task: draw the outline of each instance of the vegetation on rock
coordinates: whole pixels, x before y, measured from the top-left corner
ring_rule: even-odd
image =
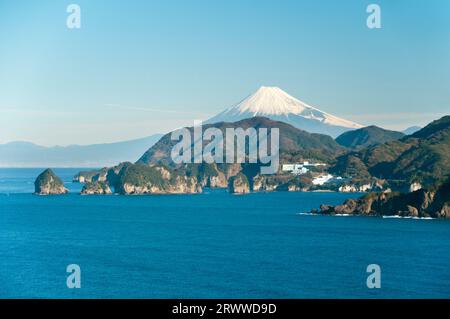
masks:
[[[39,175],[35,181],[35,194],[42,195],[52,195],[65,194],[69,191],[65,188],[61,179],[50,169],[47,169]]]
[[[112,194],[111,190],[109,186],[106,182],[100,182],[96,181],[98,182],[89,182],[84,185],[82,190],[81,193],[83,195],[97,195]]]
[[[368,174],[374,177],[391,180],[403,180],[407,183],[414,181],[418,181],[426,185],[431,185],[435,183],[446,179],[450,173],[450,116],[446,116],[431,123],[422,129],[412,135],[403,138],[399,140],[393,141],[363,149],[357,152],[351,152],[338,157],[336,163],[331,167],[330,171],[335,174],[348,177],[358,177],[367,178]]]

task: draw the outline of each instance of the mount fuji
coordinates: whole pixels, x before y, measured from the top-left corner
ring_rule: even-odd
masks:
[[[290,124],[295,127],[311,133],[317,133],[326,134],[335,137],[347,131],[362,128],[362,125],[352,122],[324,112],[305,103],[299,100],[277,87],[265,87],[263,86],[254,93],[239,103],[229,108],[206,121],[207,124],[222,122],[235,122],[240,120],[259,116],[266,117],[272,120],[284,122]]]

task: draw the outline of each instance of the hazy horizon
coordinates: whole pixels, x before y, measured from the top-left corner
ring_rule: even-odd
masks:
[[[16,141],[26,141],[45,146],[86,145],[130,140],[167,132],[181,126],[191,126],[196,119],[206,120],[250,95],[261,86],[278,86],[293,96],[323,111],[365,125],[375,125],[401,131],[411,126],[422,126],[450,112],[450,40],[449,2],[438,0],[411,4],[407,0],[375,2],[381,6],[382,29],[368,29],[366,25],[368,1],[260,1],[256,2],[216,1],[145,3],[138,1],[117,2],[76,0],[81,8],[81,29],[67,29],[67,3],[25,1],[0,3],[0,144]]]
[[[30,143],[35,145],[49,148],[58,147],[64,148],[71,147],[78,147],[99,145],[112,144],[124,143],[142,139],[155,136],[163,135],[170,132],[170,131],[164,132],[151,134],[144,136],[138,136],[133,138],[121,139],[115,141],[111,141],[91,143],[88,142],[83,144],[78,143],[72,144],[51,144],[47,145],[36,143],[32,141],[22,140],[15,140],[4,142],[5,143],[0,142],[0,145],[5,145],[13,143]],[[386,127],[380,127],[382,128],[395,131],[402,132],[406,131],[407,129],[419,127],[422,128],[433,121],[438,119],[449,114],[442,114],[437,117],[431,121],[423,125],[412,125],[399,130],[393,129]],[[185,126],[192,126],[193,124],[188,124]],[[368,127],[372,124],[367,124]]]

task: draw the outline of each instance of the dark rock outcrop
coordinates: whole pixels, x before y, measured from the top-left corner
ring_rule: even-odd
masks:
[[[68,189],[65,188],[63,182],[51,169],[47,169],[39,175],[35,181],[35,194],[40,195],[55,195],[64,194],[68,193]]]
[[[98,182],[89,182],[85,184],[81,192],[82,195],[99,195],[112,194],[111,190],[108,184],[104,182],[100,182],[96,181]]]
[[[423,189],[408,193],[370,193],[358,199],[348,199],[341,205],[334,206],[326,205],[321,205],[319,211],[311,211],[315,213],[327,215],[346,214],[356,215],[389,216],[397,215],[404,217],[421,217],[444,218],[450,218],[450,180],[437,188]]]

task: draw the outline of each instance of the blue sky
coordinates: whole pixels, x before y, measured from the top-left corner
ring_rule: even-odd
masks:
[[[205,119],[238,102],[261,86],[277,86],[303,101],[327,112],[365,124],[376,124],[387,128],[402,129],[415,124],[422,125],[450,111],[450,0],[333,1],[284,1],[243,0],[211,1],[103,1],[99,0],[45,1],[0,0],[0,143],[16,140],[26,140],[45,145],[86,144],[130,139],[167,131],[182,125],[192,125],[194,119]],[[382,12],[382,29],[371,30],[366,27],[366,6],[371,3],[380,4]],[[66,27],[66,8],[72,2],[81,6],[82,29],[72,31]]]

